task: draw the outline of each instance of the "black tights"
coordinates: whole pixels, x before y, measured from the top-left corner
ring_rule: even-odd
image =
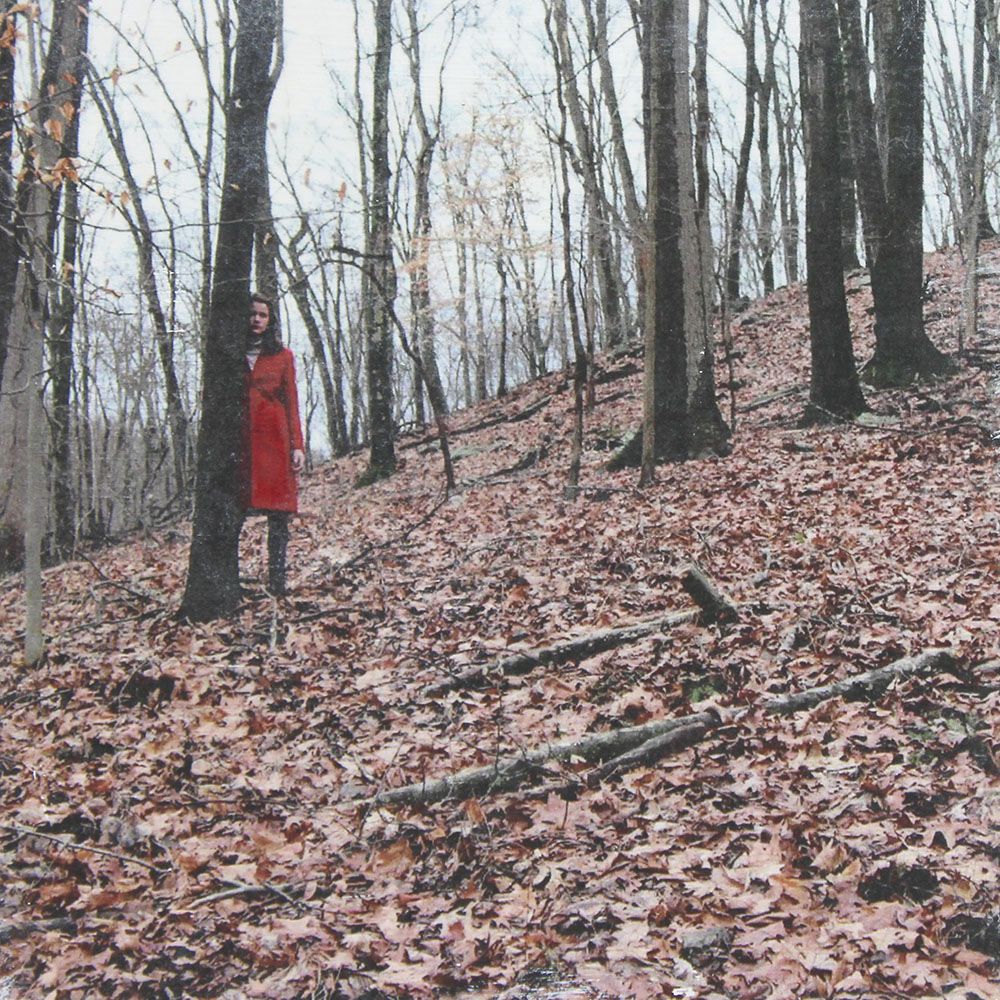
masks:
[[[281,595],[286,592],[286,553],[289,536],[289,527],[290,515],[285,512],[269,512],[268,517],[268,588],[272,594]]]

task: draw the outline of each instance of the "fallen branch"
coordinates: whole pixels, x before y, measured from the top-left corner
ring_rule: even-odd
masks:
[[[953,669],[956,662],[951,652],[943,649],[933,649],[921,654],[827,685],[819,686],[771,700],[764,705],[764,711],[769,714],[792,714],[812,708],[824,701],[837,697],[859,699],[880,697],[893,681],[919,674]],[[639,766],[647,766],[670,754],[700,742],[708,733],[710,727],[702,727],[692,723],[666,737],[655,738],[624,755],[608,762],[597,775],[598,779]]]
[[[854,700],[880,697],[894,680],[906,678],[917,674],[953,670],[957,662],[951,650],[943,649],[931,649],[919,655],[902,659],[888,665],[843,680],[774,699],[764,704],[764,711],[770,714],[791,714],[812,708],[824,701],[837,697]]]
[[[683,728],[698,726],[710,728],[718,723],[718,716],[713,712],[704,712],[671,720],[662,720],[585,737],[570,742],[549,745],[503,762],[459,772],[455,775],[428,782],[420,782],[379,793],[375,798],[375,805],[409,805],[431,803],[450,798],[464,799],[511,790],[530,777],[538,778],[546,775],[545,764],[577,759],[590,763],[597,763],[616,758],[656,738]]]
[[[596,774],[595,781],[640,766],[648,766],[670,754],[698,743],[720,724],[719,715],[712,710],[670,720],[662,720],[582,738],[569,743],[550,745],[489,766],[470,769],[430,782],[424,781],[381,792],[373,798],[374,805],[406,805],[427,804],[451,798],[462,799],[509,791],[528,781],[536,783],[548,775],[545,764],[575,759],[606,765]],[[833,698],[873,699],[882,695],[892,682],[921,674],[955,669],[956,659],[949,649],[932,649],[916,656],[836,682],[770,700],[763,705],[764,713],[784,715],[806,710]],[[743,717],[753,711],[752,707],[739,712]]]
[[[663,616],[619,628],[602,630],[539,649],[515,653],[490,664],[474,667],[429,687],[426,692],[429,697],[439,697],[452,691],[469,689],[487,685],[491,680],[527,674],[537,667],[558,664],[574,660],[582,660],[614,648],[631,643],[666,629],[697,620],[699,612],[690,611]]]
[[[286,886],[280,886],[269,883],[254,885],[235,882],[237,883],[227,883],[228,888],[199,898],[193,901],[192,906],[199,906],[234,898],[259,898],[273,895],[295,904],[300,902],[295,896],[301,896],[304,890],[300,887]]]
[[[100,855],[142,867],[158,875],[163,875],[168,873],[171,869],[161,867],[134,857],[100,848],[74,843],[57,836],[14,824],[0,824],[0,828],[7,830],[21,837],[35,837],[50,841],[70,851],[80,851]]]
[[[321,574],[325,576],[342,573],[367,560],[373,553],[384,549],[388,549],[403,542],[415,531],[429,522],[448,501],[450,496],[445,492],[428,512],[402,530],[399,534],[394,537],[378,543],[370,543],[362,548],[356,555],[339,564],[323,566],[311,575],[317,575]]]
[[[790,386],[754,399],[739,408],[740,412],[745,413],[751,412],[765,407],[773,403],[794,395],[798,395],[806,391],[806,386]]]
[[[507,423],[514,423],[526,420],[546,407],[553,399],[553,395],[546,395],[513,414],[503,414],[486,417],[475,423],[462,427],[450,429],[450,440]],[[398,447],[400,451],[438,443],[438,436],[434,434],[421,437],[414,440],[401,443]]]

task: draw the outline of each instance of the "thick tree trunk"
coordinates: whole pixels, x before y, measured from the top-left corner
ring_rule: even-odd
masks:
[[[368,468],[360,480],[369,483],[391,476],[396,467],[392,389],[392,368],[393,364],[391,315],[396,292],[396,277],[393,263],[390,209],[390,169],[388,148],[390,69],[392,41],[392,0],[377,0],[375,8],[376,41],[373,80],[373,109],[371,139],[371,166],[372,172],[366,252],[368,261],[369,285],[364,306],[367,353],[367,375],[370,443]]]
[[[237,490],[242,412],[244,354],[254,247],[254,218],[260,204],[263,179],[267,175],[266,147],[259,137],[266,135],[268,111],[275,81],[270,70],[276,35],[276,0],[237,0],[238,25],[231,94],[226,110],[225,162],[209,323],[204,351],[201,423],[199,435],[194,522],[186,589],[179,613],[190,620],[203,621],[233,614],[240,601],[238,547],[243,511]]]
[[[950,370],[950,362],[927,338],[922,315],[923,245],[924,26],[926,0],[901,0],[893,4],[877,4],[874,9],[876,58],[886,155],[881,155],[877,138],[876,113],[868,88],[868,63],[862,33],[858,0],[839,0],[840,25],[844,48],[850,122],[875,309],[875,353],[865,367],[865,378],[877,385],[904,385],[918,378],[939,375]]]
[[[854,358],[843,277],[840,188],[840,68],[835,0],[800,0],[800,68],[806,155],[806,241],[811,354],[812,362],[809,417],[825,421],[832,416],[853,417],[865,409]]]
[[[642,474],[643,482],[652,480],[654,463],[668,459],[684,459],[727,450],[729,433],[716,403],[711,340],[709,304],[706,299],[706,220],[698,215],[695,198],[688,74],[687,0],[653,0],[648,28],[651,128],[647,206],[649,214],[651,256],[647,297]]]

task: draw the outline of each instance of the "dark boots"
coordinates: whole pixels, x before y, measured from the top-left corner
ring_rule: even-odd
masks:
[[[286,553],[289,536],[289,516],[284,513],[270,513],[268,517],[268,591],[275,596],[283,596],[287,593],[286,578]]]

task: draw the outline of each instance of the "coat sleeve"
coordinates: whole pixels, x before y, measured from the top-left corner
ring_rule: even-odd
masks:
[[[289,350],[287,354],[287,362],[284,368],[284,396],[287,424],[289,431],[290,446],[292,450],[304,450],[304,443],[300,420],[295,372],[293,356]]]

